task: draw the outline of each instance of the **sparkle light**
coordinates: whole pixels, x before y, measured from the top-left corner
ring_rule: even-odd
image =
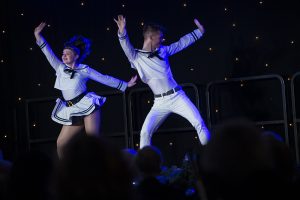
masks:
[[[2,58],[0,62],[3,63],[4,63],[4,60]]]
[[[103,57],[100,59],[103,61],[106,59]]]
[[[232,26],[235,27],[236,27],[236,23],[233,23]]]
[[[173,146],[173,143],[171,142],[168,144],[171,146]]]
[[[123,9],[125,6],[125,4],[122,4]]]
[[[23,99],[20,97],[19,96],[18,101],[21,101]]]
[[[183,3],[183,7],[187,7],[187,3]]]
[[[108,31],[111,29],[108,27],[105,29]]]
[[[239,61],[239,58],[237,57],[236,56],[235,61]]]
[[[194,68],[192,67],[191,66],[190,71],[194,71]]]
[[[209,50],[210,51],[214,50],[210,47]]]
[[[4,30],[1,32],[4,34],[7,32]]]

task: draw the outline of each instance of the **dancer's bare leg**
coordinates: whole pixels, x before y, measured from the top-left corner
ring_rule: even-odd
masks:
[[[84,117],[84,123],[86,134],[94,136],[98,136],[99,135],[100,127],[100,122],[101,118],[100,114],[100,110],[97,110],[95,111],[89,115]]]
[[[62,158],[62,150],[66,144],[70,141],[71,138],[77,134],[82,130],[84,126],[82,125],[70,125],[72,126],[67,125],[63,125],[63,126],[57,140],[57,149],[58,157],[61,158]]]

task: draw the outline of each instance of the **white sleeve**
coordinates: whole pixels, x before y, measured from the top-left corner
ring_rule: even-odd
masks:
[[[128,84],[126,83],[128,82],[123,81],[107,75],[104,75],[93,69],[89,67],[88,72],[88,78],[92,79],[93,80],[108,86],[111,87],[115,88],[124,92],[126,89]]]
[[[166,46],[168,54],[171,55],[172,55],[184,49],[192,44],[202,37],[202,34],[199,29],[196,29],[190,33],[187,34],[180,38],[179,41],[175,42],[168,46]]]
[[[136,56],[137,52],[136,51],[130,42],[126,30],[125,30],[123,34],[120,34],[118,31],[118,37],[122,48],[125,54],[129,60],[130,62],[134,60]]]
[[[56,70],[58,69],[59,65],[63,64],[62,63],[55,55],[52,50],[50,46],[44,38],[42,36],[42,39],[38,42],[37,43],[42,51],[46,57],[51,66]]]

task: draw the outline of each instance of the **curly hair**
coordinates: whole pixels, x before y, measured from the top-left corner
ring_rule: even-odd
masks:
[[[79,55],[78,61],[79,63],[81,62],[90,54],[91,50],[90,51],[91,42],[89,39],[84,37],[80,35],[75,35],[77,36],[74,36],[64,44],[64,49],[70,49],[75,52],[75,53]]]

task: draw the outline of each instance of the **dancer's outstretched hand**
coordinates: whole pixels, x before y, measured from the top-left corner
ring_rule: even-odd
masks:
[[[118,26],[119,30],[119,33],[122,34],[123,34],[126,27],[126,20],[124,16],[122,15],[118,15],[118,19],[116,20],[115,18],[114,20]]]
[[[39,23],[41,24],[34,29],[34,34],[36,38],[37,41],[39,41],[41,37],[41,33],[44,28],[46,25],[46,23],[42,22],[43,23]]]
[[[132,87],[132,86],[136,85],[137,75],[135,75],[135,76],[131,78],[131,79],[128,83],[128,87]]]
[[[204,34],[205,30],[204,28],[197,19],[194,19],[194,22],[202,34]]]

